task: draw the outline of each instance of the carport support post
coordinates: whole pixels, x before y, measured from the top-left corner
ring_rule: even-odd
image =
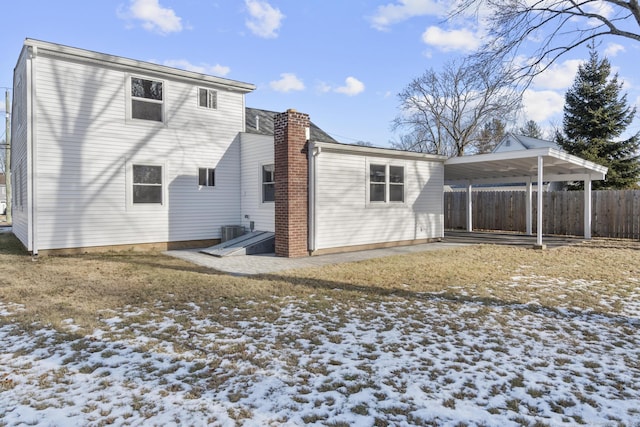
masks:
[[[528,178],[526,185],[526,234],[530,236],[532,233],[532,179]]]
[[[584,239],[592,239],[591,230],[592,203],[591,193],[592,185],[590,175],[584,181]]]
[[[538,156],[537,161],[538,172],[537,185],[537,232],[535,249],[543,249],[546,247],[542,244],[543,222],[543,197],[542,193],[543,185],[543,172],[544,164],[542,156]]]
[[[470,181],[467,186],[467,231],[472,233],[473,229],[473,220],[472,218],[473,212],[472,187],[472,185]]]

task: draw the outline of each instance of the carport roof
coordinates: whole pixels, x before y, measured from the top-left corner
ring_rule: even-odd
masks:
[[[536,182],[538,174],[538,158],[542,156],[543,164],[543,181],[549,182],[554,181],[601,180],[605,178],[608,168],[552,148],[541,148],[539,149],[523,150],[467,156],[456,157],[448,159],[445,163],[444,179],[446,185],[455,185],[513,183]]]

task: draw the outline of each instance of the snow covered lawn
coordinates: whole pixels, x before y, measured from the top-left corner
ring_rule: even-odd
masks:
[[[623,316],[547,309],[533,306],[453,301],[434,295],[416,295],[414,299],[392,298],[382,302],[358,302],[352,306],[323,297],[315,306],[289,301],[272,322],[242,317],[242,313],[228,307],[229,324],[223,325],[208,320],[195,305],[187,310],[166,312],[166,316],[146,318],[145,307],[128,307],[124,310],[104,313],[103,327],[88,334],[74,334],[74,320],[68,319],[68,335],[40,326],[28,332],[16,325],[6,324],[0,328],[0,342],[4,343],[0,359],[0,424],[5,425],[244,425],[457,425],[462,422],[472,425],[637,425],[640,421],[640,355],[638,303],[632,304]],[[21,307],[4,305],[0,308],[5,315]]]
[[[330,281],[317,279],[310,293],[250,299],[239,305],[227,297],[213,303],[194,296],[195,302],[176,305],[174,293],[153,300],[98,310],[96,324],[89,330],[70,316],[55,326],[36,321],[26,325],[20,316],[29,310],[29,305],[7,300],[0,287],[0,426],[172,425],[253,426],[387,426],[433,425],[454,426],[574,426],[640,426],[640,281],[630,276],[613,287],[599,280],[546,276],[541,269],[522,264],[504,281],[491,286],[452,285],[438,291],[416,291],[413,285],[401,282],[387,292],[355,289],[355,285],[329,286]],[[386,261],[374,261],[353,273],[352,281],[373,265],[384,267]],[[312,282],[302,274],[288,276],[292,283]],[[576,294],[597,300],[584,306]],[[472,253],[460,250],[443,256],[468,256]],[[263,284],[278,277],[262,278]]]

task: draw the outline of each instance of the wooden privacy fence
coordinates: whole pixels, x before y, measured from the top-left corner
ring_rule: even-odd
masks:
[[[601,190],[592,192],[592,236],[597,237],[624,238],[640,239],[640,190]],[[526,232],[526,191],[473,191],[473,228],[479,230],[497,230]],[[580,236],[584,234],[584,193],[580,191],[543,192],[543,234],[572,235]],[[445,229],[466,229],[466,192],[444,192]],[[537,230],[537,194],[534,190],[532,197],[533,213],[533,231]]]

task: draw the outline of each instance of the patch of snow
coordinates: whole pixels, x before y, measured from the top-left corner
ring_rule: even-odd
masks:
[[[439,425],[519,425],[523,419],[529,424],[572,425],[582,421],[589,425],[637,424],[640,395],[640,339],[637,318],[575,311],[568,308],[549,309],[520,304],[504,305],[451,301],[434,296],[414,300],[399,298],[353,306],[337,301],[324,310],[310,310],[304,302],[288,302],[274,322],[243,316],[241,309],[232,309],[223,325],[203,316],[200,307],[192,306],[161,317],[150,316],[144,309],[129,307],[102,320],[105,326],[84,337],[62,339],[58,331],[42,326],[34,331],[24,331],[14,324],[0,326],[0,378],[10,378],[11,384],[0,390],[0,424],[13,425],[184,425],[243,426],[325,424],[374,425],[378,418],[394,425],[435,423]],[[74,326],[72,318],[62,323]]]

